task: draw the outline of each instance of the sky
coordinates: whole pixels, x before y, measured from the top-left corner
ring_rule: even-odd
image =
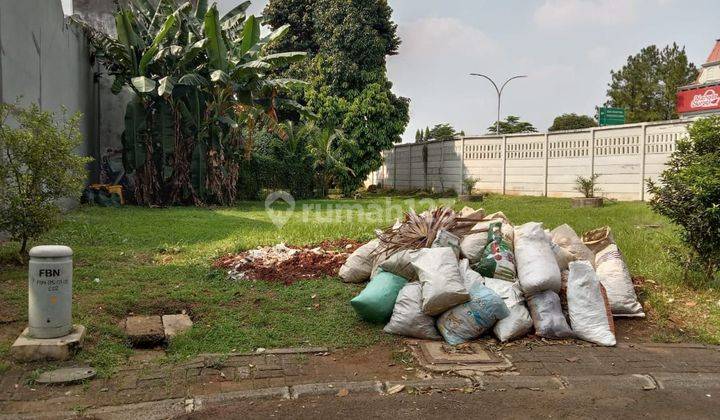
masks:
[[[720,33],[720,0],[389,0],[402,44],[398,55],[388,58],[388,75],[395,93],[410,99],[410,122],[403,137],[404,142],[413,142],[416,129],[446,122],[469,135],[486,133],[496,118],[497,96],[491,84],[483,79],[469,76],[470,72],[487,74],[500,84],[508,77],[521,74],[529,77],[511,82],[503,93],[502,116],[517,115],[544,131],[551,125],[554,117],[564,113],[594,114],[595,107],[604,103],[611,70],[620,68],[632,54],[649,45],[663,46],[675,42],[686,48],[690,60],[698,65],[704,63]],[[259,15],[267,1],[253,1],[250,12]],[[220,10],[228,10],[240,0],[219,0]]]

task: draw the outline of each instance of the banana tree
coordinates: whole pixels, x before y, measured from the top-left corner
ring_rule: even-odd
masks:
[[[308,152],[313,158],[313,166],[317,175],[317,184],[319,196],[323,197],[327,196],[331,180],[335,177],[345,174],[355,174],[345,163],[343,155],[343,148],[348,147],[352,147],[353,143],[348,141],[341,130],[329,127],[317,128],[311,123],[308,128],[310,139],[307,145]]]
[[[302,82],[270,77],[277,68],[304,58],[305,52],[264,54],[263,47],[286,34],[289,28],[285,26],[262,38],[259,19],[245,14],[250,2],[242,3],[221,17],[215,4],[208,8],[207,1],[200,0],[194,5],[188,2],[178,5],[175,0],[131,0],[126,7],[120,7],[115,15],[118,38],[112,38],[83,24],[97,57],[114,79],[113,91],[128,88],[136,95],[126,111],[126,129],[123,135],[124,161],[128,172],[134,171],[137,201],[144,204],[200,203],[204,200],[228,204],[234,202],[240,163],[252,152],[254,132],[258,129],[272,130],[286,112],[303,112],[298,104],[283,97],[283,93],[300,86]]]

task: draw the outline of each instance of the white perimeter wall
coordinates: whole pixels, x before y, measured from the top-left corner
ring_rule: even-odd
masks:
[[[574,190],[576,177],[581,176],[588,177],[594,173],[600,175],[596,183],[601,190],[597,195],[620,200],[646,200],[645,179],[657,179],[670,155],[675,149],[676,141],[687,134],[687,121],[670,121],[658,123],[633,124],[572,131],[498,136],[464,137],[452,141],[397,145],[394,149],[384,153],[385,163],[368,181],[401,190],[418,189],[442,190],[452,188],[460,193],[463,178],[473,177],[480,180],[476,185],[477,191],[519,195],[532,195],[558,197],[575,197],[580,195]]]

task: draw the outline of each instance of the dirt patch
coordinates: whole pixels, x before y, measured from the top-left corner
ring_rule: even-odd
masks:
[[[257,280],[281,283],[289,285],[299,280],[316,279],[337,276],[339,269],[345,262],[351,253],[361,246],[360,242],[348,239],[340,239],[307,246],[289,246],[282,244],[269,247],[262,247],[237,254],[230,254],[222,257],[215,261],[214,267],[228,270],[228,276],[234,280]]]

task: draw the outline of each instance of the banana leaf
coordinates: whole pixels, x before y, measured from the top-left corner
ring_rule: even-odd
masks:
[[[145,147],[143,137],[147,127],[146,122],[146,111],[142,102],[137,97],[127,104],[124,120],[125,124],[125,128],[121,137],[123,148],[123,164],[126,172],[131,173],[144,164],[146,158]]]

